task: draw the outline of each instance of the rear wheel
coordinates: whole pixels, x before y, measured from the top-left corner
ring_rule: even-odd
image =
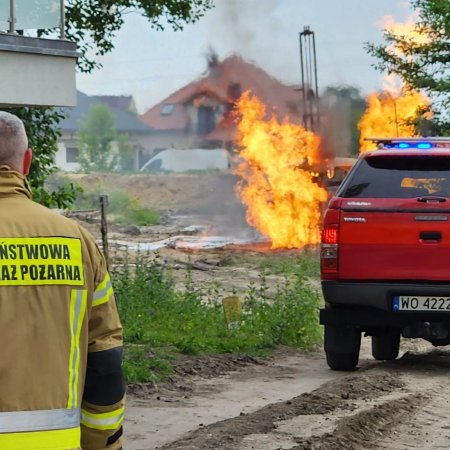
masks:
[[[338,371],[351,371],[355,370],[359,360],[359,352],[346,353],[326,352],[326,358],[328,366],[333,370]]]
[[[372,336],[372,353],[373,357],[377,360],[395,360],[399,354],[400,338],[400,332],[391,330],[383,332],[382,334]]]
[[[353,327],[342,327],[330,325],[325,325],[324,347],[328,366],[333,370],[342,371],[350,371],[354,370],[358,363],[359,359],[361,336],[361,332],[357,329]]]

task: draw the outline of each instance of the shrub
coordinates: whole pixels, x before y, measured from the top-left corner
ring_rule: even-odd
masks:
[[[139,254],[133,264],[127,259],[124,264],[113,269],[112,274],[124,328],[126,351],[125,368],[130,381],[142,381],[157,380],[167,375],[169,367],[161,362],[170,360],[175,353],[192,354],[233,353],[261,354],[281,344],[307,350],[314,348],[321,341],[321,330],[318,321],[319,296],[310,286],[300,266],[284,279],[272,299],[268,294],[268,286],[262,273],[261,287],[250,286],[243,304],[243,315],[239,326],[230,328],[225,321],[218,289],[197,289],[192,283],[188,271],[186,275],[186,285],[183,291],[175,289],[170,275],[158,257],[152,259],[149,255]],[[145,355],[158,352],[158,358]]]
[[[160,224],[160,216],[156,211],[143,207],[137,199],[129,196],[126,192],[118,190],[113,192],[110,196],[109,201],[109,211],[115,215],[114,222],[117,224],[131,224],[139,226],[152,225]]]
[[[161,218],[158,212],[142,206],[138,199],[130,197],[124,190],[116,190],[109,194],[109,198],[108,213],[114,215],[113,221],[117,224],[142,226],[151,225],[155,225],[160,223]],[[99,209],[99,196],[105,192],[105,188],[102,184],[98,184],[92,189],[80,190],[74,205],[75,209],[83,210],[86,209]]]

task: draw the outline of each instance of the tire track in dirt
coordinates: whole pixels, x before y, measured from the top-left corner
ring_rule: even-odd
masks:
[[[374,448],[381,449],[399,450],[408,449],[425,449],[430,450],[450,448],[450,380],[449,376],[450,370],[450,351],[434,350],[422,358],[418,355],[408,354],[398,362],[399,366],[405,369],[404,380],[417,391],[421,391],[429,397],[425,405],[415,414],[405,421],[394,427],[391,434],[379,440]]]
[[[449,408],[450,388],[450,351],[434,351],[417,354],[407,353],[397,361],[368,366],[351,375],[326,383],[314,391],[295,397],[290,400],[268,405],[252,413],[217,422],[192,432],[174,442],[162,446],[159,450],[304,450],[309,449],[332,450],[351,450],[380,449],[400,450],[413,449],[441,449],[450,447],[450,413]]]
[[[313,449],[328,450],[355,450],[378,449],[403,450],[410,449],[450,449],[450,413],[449,409],[450,381],[448,375],[450,368],[450,355],[448,351],[434,350],[425,353],[413,354],[408,352],[399,360],[389,363],[380,364],[359,373],[378,371],[389,374],[404,384],[402,388],[369,400],[357,399],[354,411],[338,409],[324,416],[294,417],[289,421],[279,422],[275,430],[265,435],[258,434],[246,436],[237,448],[241,450],[261,449],[268,450],[282,449],[299,450]]]
[[[450,448],[450,421],[449,400],[450,390],[448,386],[444,388],[435,389],[434,392],[428,392],[427,396],[431,395],[423,405],[422,408],[410,417],[406,417],[407,420],[403,422],[394,417],[394,422],[390,429],[390,433],[386,434],[374,444],[373,449],[387,449],[391,450],[422,449],[432,450],[439,449],[446,449]]]
[[[147,385],[131,386],[124,429],[127,450],[153,450],[158,447],[181,438],[188,432],[213,423],[235,417],[242,413],[251,413],[269,404],[286,401],[297,395],[315,390],[326,382],[347,376],[343,373],[333,372],[328,369],[321,353],[304,353],[285,347],[279,347],[271,357],[263,360],[259,358],[256,364],[254,359],[222,355],[217,362],[217,357],[194,358],[182,362],[171,382],[160,385]]]
[[[410,394],[402,397],[387,401],[372,408],[359,412],[349,417],[344,417],[339,420],[335,429],[331,432],[310,438],[298,440],[299,445],[290,448],[292,450],[302,450],[317,449],[324,450],[367,449],[373,441],[390,432],[397,422],[401,421],[410,416],[427,401],[427,397],[421,394]]]
[[[355,375],[351,375],[325,384],[315,391],[295,397],[290,400],[269,405],[253,413],[218,422],[194,431],[179,440],[160,447],[161,450],[238,449],[245,448],[242,439],[254,433],[268,434],[278,427],[277,423],[299,416],[325,415],[337,410],[344,411],[351,411],[357,408],[356,400],[367,401],[403,388],[403,382],[393,375],[374,370],[375,371],[363,371]],[[270,447],[247,447],[251,448],[267,449]]]

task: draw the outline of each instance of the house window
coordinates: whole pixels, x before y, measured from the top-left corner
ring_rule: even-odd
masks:
[[[160,114],[163,115],[170,115],[173,113],[174,107],[176,105],[169,103],[167,103],[162,106]]]
[[[66,149],[66,162],[69,163],[77,163],[78,161],[79,153],[79,149],[75,147],[69,147],[67,148]]]
[[[234,101],[240,98],[242,94],[242,88],[240,83],[239,83],[234,82],[230,83],[228,87],[227,92],[229,98]]]
[[[200,106],[198,109],[198,135],[205,135],[209,133],[214,129],[216,125],[215,120],[215,116],[213,107],[209,106]]]

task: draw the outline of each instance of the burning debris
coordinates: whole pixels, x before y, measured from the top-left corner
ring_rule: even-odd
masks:
[[[319,150],[320,140],[318,136],[299,125],[290,124],[286,118],[282,123],[274,116],[267,120],[265,106],[258,98],[247,92],[241,96],[236,105],[238,118],[238,130],[236,142],[240,150],[238,163],[235,172],[242,179],[238,185],[238,191],[242,201],[247,207],[247,222],[272,241],[272,248],[300,248],[308,244],[317,244],[320,239],[320,204],[327,200],[327,191],[314,182],[314,175],[307,169],[319,161]]]

